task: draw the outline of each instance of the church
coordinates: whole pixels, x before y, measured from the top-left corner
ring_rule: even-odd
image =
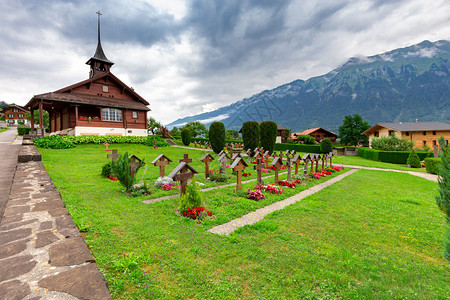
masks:
[[[130,136],[147,136],[147,115],[149,103],[112,73],[110,69],[114,63],[107,59],[102,48],[100,38],[100,12],[98,12],[98,44],[94,55],[86,63],[90,68],[89,79],[71,85],[52,92],[36,95],[25,105],[31,111],[31,127],[34,131],[34,110],[39,109],[39,123],[43,136],[44,132],[42,116],[44,109],[49,113],[49,125],[50,133],[63,134],[78,136],[83,135],[107,135]]]

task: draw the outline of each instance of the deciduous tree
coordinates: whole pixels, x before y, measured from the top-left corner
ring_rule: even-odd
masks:
[[[342,144],[359,145],[361,144],[367,147],[368,143],[368,136],[360,134],[371,127],[367,122],[363,121],[362,117],[357,114],[352,115],[348,115],[344,117],[343,124],[339,128],[339,136]]]

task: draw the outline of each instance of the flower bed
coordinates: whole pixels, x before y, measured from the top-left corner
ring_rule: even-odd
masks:
[[[277,183],[279,185],[291,188],[295,188],[296,186],[297,185],[293,182],[288,181],[284,180],[278,180]]]
[[[260,189],[256,189],[256,187],[255,186],[255,190],[248,189],[247,192],[247,198],[252,200],[259,201],[265,198],[265,196],[261,191]]]
[[[251,173],[243,173],[242,175],[243,177],[247,177],[251,176]]]
[[[213,214],[211,211],[207,211],[203,206],[201,207],[195,207],[191,209],[191,208],[186,209],[183,213],[183,216],[193,219],[202,219],[207,216],[212,216]]]
[[[179,185],[173,184],[164,184],[161,188],[164,190],[169,191],[173,189],[179,189],[180,187]]]

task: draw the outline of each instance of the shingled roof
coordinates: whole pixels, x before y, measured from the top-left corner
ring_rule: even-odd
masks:
[[[438,131],[445,131],[450,130],[450,124],[445,123],[441,122],[401,122],[397,123],[379,123],[370,128],[362,133],[367,135],[383,127],[393,130],[403,132]]]

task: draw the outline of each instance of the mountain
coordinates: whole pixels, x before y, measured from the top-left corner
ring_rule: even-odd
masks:
[[[450,42],[442,40],[436,42],[424,41],[419,44],[368,57],[353,57],[340,67],[324,75],[305,80],[297,80],[257,94],[213,111],[179,119],[167,125],[170,128],[180,126],[189,121],[200,121],[208,125],[215,121],[222,121],[227,129],[240,129],[243,122],[251,120],[259,121],[272,120],[282,126],[290,128],[294,132],[316,127],[322,127],[337,133],[345,115],[358,114],[372,125],[382,122],[435,121],[450,122]]]

